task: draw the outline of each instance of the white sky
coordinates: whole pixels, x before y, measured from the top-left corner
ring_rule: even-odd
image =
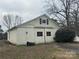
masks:
[[[44,7],[43,9],[44,5],[44,0],[0,0],[0,17],[4,14],[8,13],[12,13],[16,14],[16,13],[21,15],[21,16],[27,20],[24,21],[26,21],[35,17],[43,13],[44,13]],[[0,20],[0,24],[2,24],[1,19]],[[4,28],[4,27],[3,26],[3,28]]]

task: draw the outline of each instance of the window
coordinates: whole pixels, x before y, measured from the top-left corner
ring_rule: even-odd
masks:
[[[46,23],[46,20],[42,20],[43,23]]]
[[[47,34],[46,32],[47,36],[51,36],[51,32],[47,32]]]
[[[48,19],[41,19],[40,17],[39,22],[40,24],[44,24],[43,23],[48,25],[49,23]]]
[[[37,32],[37,36],[43,36],[43,32]]]

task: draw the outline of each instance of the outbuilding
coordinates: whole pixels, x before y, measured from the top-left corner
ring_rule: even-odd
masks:
[[[8,41],[9,41],[14,44],[19,45],[24,45],[28,43],[26,42],[34,42],[36,44],[43,43],[47,43],[52,42],[55,35],[56,30],[59,28],[58,23],[45,14],[43,15],[42,15],[31,20],[22,24],[12,28],[8,31]]]

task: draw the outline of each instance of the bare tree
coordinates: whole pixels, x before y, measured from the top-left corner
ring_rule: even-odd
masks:
[[[7,14],[9,15],[4,15],[3,18],[3,23],[4,25],[8,30],[13,27],[21,24],[22,22],[22,18],[20,16],[16,15]]]
[[[48,9],[46,10],[48,14],[56,16],[58,19],[62,21],[63,20],[67,21],[66,22],[66,25],[69,26],[70,25],[69,22],[71,13],[73,9],[74,2],[78,1],[76,0],[49,0],[51,1],[47,0],[46,1]]]
[[[79,17],[79,1],[74,2],[75,4],[74,3],[75,7],[73,10],[72,15],[75,20],[75,27],[79,26],[78,25],[78,23],[79,19],[78,21]]]
[[[22,20],[23,22],[22,18],[17,15],[14,17],[14,26],[16,26],[22,24]]]
[[[78,33],[79,29],[79,1],[77,0],[75,1],[74,2],[74,6],[75,6],[72,11],[71,14],[72,20],[74,24],[74,28],[76,33],[78,34],[79,32]],[[72,24],[71,23],[71,25],[72,25]]]
[[[22,22],[22,18],[20,16],[16,15],[7,14],[9,15],[4,15],[3,18],[3,23],[4,25],[8,30],[12,28],[13,27],[14,27],[21,24]],[[8,39],[10,39],[10,32],[8,31]]]

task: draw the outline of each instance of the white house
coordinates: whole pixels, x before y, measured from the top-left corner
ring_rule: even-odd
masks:
[[[9,41],[14,44],[20,45],[24,45],[28,42],[33,42],[37,44],[42,43],[48,43],[53,41],[53,38],[56,31],[59,27],[56,21],[55,21],[51,19],[46,15],[44,15],[46,14],[42,15],[34,19],[24,23],[18,26],[14,27],[8,31],[8,41]]]

